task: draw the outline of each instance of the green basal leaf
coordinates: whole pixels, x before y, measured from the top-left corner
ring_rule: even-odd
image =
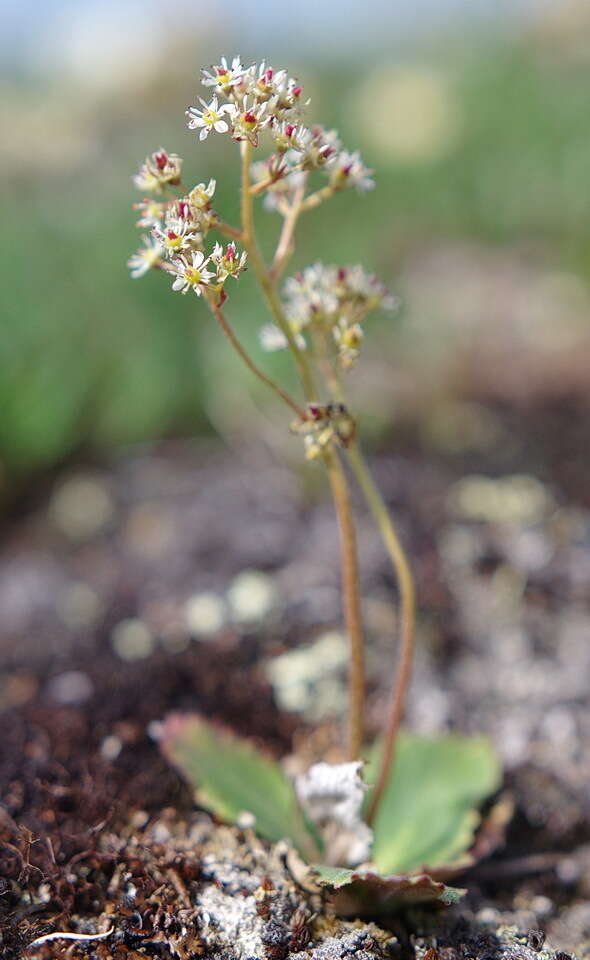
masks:
[[[477,809],[482,800],[499,788],[501,772],[498,759],[489,741],[484,737],[469,737],[454,734],[438,738],[428,738],[402,733],[399,738],[392,775],[386,788],[374,825],[373,860],[378,873],[385,875],[448,866],[470,865],[466,855],[481,819]],[[378,746],[373,752],[365,772],[367,783],[373,783],[377,778],[380,750]]]
[[[370,870],[354,870],[320,865],[313,868],[317,872],[319,885],[330,887],[336,893],[336,905],[341,913],[349,914],[360,912],[376,914],[417,903],[438,902],[448,906],[459,901],[464,894],[465,890],[448,886],[425,873],[410,875],[398,875],[382,876]]]
[[[168,759],[196,789],[197,802],[228,823],[234,823],[242,813],[249,812],[256,818],[254,830],[264,838],[274,842],[288,837],[302,852],[309,851],[310,839],[303,828],[301,815],[298,810],[292,785],[276,762],[255,749],[253,745],[210,723],[200,715],[188,714],[172,714],[164,723],[160,744]]]

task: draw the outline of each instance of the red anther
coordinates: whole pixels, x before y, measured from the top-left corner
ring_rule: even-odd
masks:
[[[312,419],[317,420],[321,419],[322,413],[320,406],[318,404],[310,403],[308,406],[308,410],[310,415]]]
[[[235,259],[236,253],[236,249],[235,244],[232,242],[228,244],[226,255],[226,259],[232,261]]]
[[[187,201],[182,200],[178,202],[178,214],[180,218],[184,219],[188,219],[189,213],[189,205]]]
[[[167,233],[167,235],[168,239],[172,240],[177,239],[179,235],[175,232],[171,230],[170,229]]]
[[[338,276],[338,281],[343,282],[346,278],[346,274],[347,272],[345,268],[342,267],[338,269],[337,277]]]
[[[285,133],[288,138],[290,138],[293,134],[296,128],[295,125],[289,124],[285,127]]]
[[[163,170],[166,166],[168,162],[168,157],[166,153],[162,152],[154,155],[155,162],[159,170]]]
[[[273,70],[274,69],[270,68],[265,71],[264,78],[266,83],[270,83],[272,81],[273,75]]]
[[[348,164],[343,167],[341,172],[346,176],[350,176],[349,175],[352,169],[352,163],[351,163],[349,164]]]
[[[254,113],[250,112],[252,111],[247,111],[243,116],[243,118],[245,122],[250,124],[254,124],[257,122],[257,118]]]
[[[299,97],[302,91],[303,87],[302,86],[298,86],[294,88],[292,92],[293,96],[298,97]]]

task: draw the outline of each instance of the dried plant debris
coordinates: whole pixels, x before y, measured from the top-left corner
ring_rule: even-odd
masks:
[[[207,816],[196,814],[188,822],[179,820],[171,810],[149,823],[147,814],[136,814],[125,830],[118,834],[103,832],[94,848],[48,877],[33,869],[8,885],[11,908],[4,919],[0,953],[7,960],[48,960],[52,958],[116,960],[158,957],[192,960],[203,955],[228,960],[284,960],[295,955],[301,960],[336,960],[354,955],[363,960],[386,960],[397,947],[396,939],[373,924],[341,922],[326,915],[326,898],[287,844],[267,845],[248,830],[214,826]],[[300,873],[306,885],[293,878]]]
[[[546,941],[543,931],[535,930],[524,931],[515,926],[503,925],[499,923],[491,925],[472,917],[460,916],[438,931],[435,936],[415,937],[413,943],[415,960],[464,960],[469,957],[475,960],[567,960],[577,960],[572,956],[556,950]]]

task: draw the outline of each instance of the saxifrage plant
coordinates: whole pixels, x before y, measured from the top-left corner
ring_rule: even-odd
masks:
[[[203,83],[213,95],[187,110],[188,126],[203,142],[212,132],[238,143],[241,160],[241,224],[226,224],[214,207],[215,180],[188,188],[182,178],[183,160],[161,148],[146,159],[134,181],[147,198],[136,205],[140,212],[138,226],[151,231],[129,262],[132,276],[139,277],[154,269],[172,277],[172,290],[200,296],[241,360],[293,413],[292,430],[303,438],[305,456],[326,470],[339,524],[344,612],[350,647],[348,728],[348,763],[318,763],[292,782],[278,764],[241,739],[198,716],[172,716],[163,724],[162,747],[170,759],[196,787],[199,802],[225,821],[251,824],[260,835],[273,842],[287,837],[317,870],[320,882],[373,909],[398,902],[434,899],[452,903],[462,892],[443,883],[473,862],[479,851],[476,836],[481,801],[499,787],[500,773],[495,755],[486,739],[454,735],[430,739],[399,732],[414,650],[415,594],[411,568],[390,515],[360,450],[356,420],[347,401],[343,376],[355,367],[361,349],[366,317],[375,310],[395,308],[396,302],[379,280],[359,265],[340,267],[315,263],[280,284],[295,247],[298,218],[349,187],[363,192],[374,187],[372,175],[357,153],[344,150],[336,131],[302,122],[308,104],[297,81],[263,63],[244,67],[238,57],[203,71]],[[365,496],[393,566],[400,594],[400,656],[383,737],[364,757],[365,668],[355,526],[344,459]],[[248,267],[253,271],[272,322],[260,330],[263,348],[290,350],[303,394],[299,401],[265,372],[246,349],[225,309],[230,284]],[[258,197],[283,220],[271,264],[266,263],[257,244],[253,204]],[[253,162],[255,150],[268,147],[271,156]],[[211,232],[229,242],[209,241]]]

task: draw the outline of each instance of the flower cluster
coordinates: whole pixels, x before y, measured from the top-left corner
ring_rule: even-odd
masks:
[[[208,232],[219,221],[211,205],[217,183],[212,179],[207,184],[199,183],[184,196],[171,198],[165,201],[145,199],[135,206],[140,212],[139,227],[150,228],[151,236],[142,237],[143,245],[130,259],[128,265],[134,278],[142,277],[149,269],[156,268],[163,269],[174,276],[173,289],[185,293],[192,289],[199,296],[206,286],[220,292],[228,277],[237,278],[245,267],[247,253],[238,254],[234,243],[229,243],[225,249],[217,242],[208,257],[204,249]],[[141,188],[145,187],[142,168],[135,181]],[[182,160],[175,158],[179,171]]]
[[[283,70],[276,71],[265,63],[244,67],[236,56],[230,66],[224,57],[218,65],[203,71],[202,84],[213,89],[213,97],[209,102],[199,97],[199,106],[190,106],[187,111],[187,124],[190,129],[199,130],[199,139],[203,140],[212,132],[224,133],[230,131],[235,140],[247,140],[257,146],[260,130],[281,122],[288,117],[296,118],[301,104],[302,87]]]
[[[304,331],[316,329],[330,334],[341,366],[345,369],[351,367],[357,358],[363,337],[362,323],[368,314],[377,309],[394,309],[398,302],[375,276],[366,272],[360,265],[345,267],[327,266],[317,263],[287,280],[285,286],[285,312],[291,328],[295,334],[301,336]],[[265,328],[262,335],[262,342],[266,349],[277,349],[285,345],[280,336],[273,336],[273,331]]]
[[[306,459],[312,460],[318,459],[326,448],[334,443],[345,448],[351,443],[354,438],[356,430],[355,422],[344,404],[340,403],[321,404],[317,403],[309,403],[307,407],[307,418],[303,421],[296,421],[291,424],[291,429],[295,432],[303,435]]]
[[[303,111],[310,101],[302,101],[302,87],[282,69],[277,71],[265,63],[243,66],[238,56],[229,63],[224,57],[220,63],[203,72],[203,84],[213,90],[211,101],[199,98],[199,106],[190,106],[187,111],[188,129],[198,130],[200,140],[204,140],[211,132],[228,133],[237,141],[247,141],[258,147],[261,131],[268,132],[274,152],[268,160],[253,166],[253,175],[260,187],[260,192],[266,192],[268,208],[281,208],[281,199],[291,200],[293,194],[312,171],[321,170],[327,175],[333,192],[351,185],[364,192],[373,186],[372,173],[363,163],[359,154],[345,151],[335,130],[327,131],[320,126],[307,127],[300,122]]]
[[[272,149],[269,158],[251,165],[251,194],[264,196],[265,206],[292,217],[312,208],[336,192],[352,185],[362,192],[374,186],[371,174],[358,153],[343,148],[337,131],[317,125],[307,126],[301,118],[309,101],[302,99],[302,86],[283,69],[275,70],[265,62],[244,66],[238,56],[203,71],[202,81],[212,96],[187,110],[187,123],[203,141],[211,132],[228,133],[235,140],[258,146],[263,131]],[[247,252],[238,252],[233,240],[225,248],[218,242],[212,247],[207,244],[208,231],[217,229],[230,238],[241,238],[240,231],[222,224],[213,207],[215,179],[187,190],[182,181],[183,159],[161,148],[148,156],[133,179],[136,186],[147,196],[135,206],[139,216],[136,225],[146,231],[140,248],[128,262],[133,277],[140,277],[153,268],[171,274],[173,290],[185,293],[191,290],[200,296],[207,287],[217,295],[217,304],[225,299],[224,285],[229,278],[237,278],[245,268]],[[395,301],[376,278],[359,266],[338,268],[317,263],[287,281],[284,296],[285,321],[280,329],[270,323],[260,333],[264,348],[271,350],[287,346],[285,331],[287,324],[299,349],[306,349],[317,336],[328,356],[345,369],[355,364],[363,337],[363,321],[372,309],[394,307]],[[334,434],[333,415],[327,419],[313,418],[313,450]],[[317,173],[327,178],[327,185],[308,193],[309,179]],[[243,163],[249,164],[249,153],[246,149]]]

